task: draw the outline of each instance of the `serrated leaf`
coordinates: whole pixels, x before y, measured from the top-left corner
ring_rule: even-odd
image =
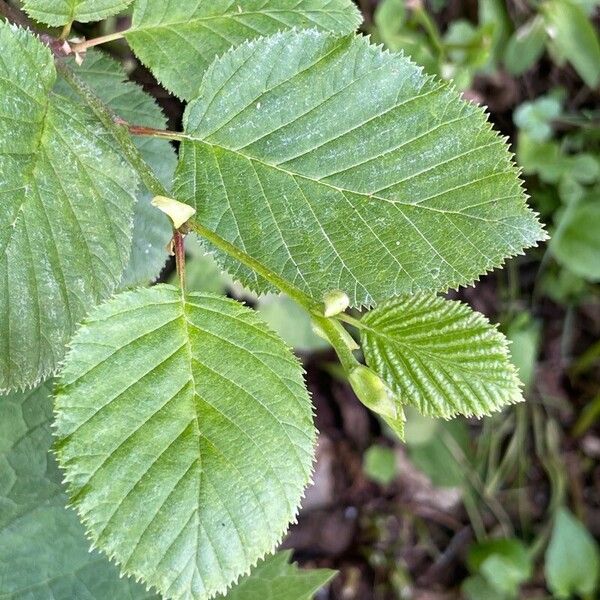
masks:
[[[132,0],[24,0],[23,6],[26,11],[33,19],[51,26],[60,26],[73,21],[86,22],[99,21],[122,11],[131,4]]]
[[[212,64],[204,79],[200,97],[189,105],[184,119],[188,140],[182,143],[174,196],[196,207],[199,220],[317,300],[335,288],[348,294],[352,306],[370,305],[401,293],[444,289],[470,283],[488,270],[501,265],[504,259],[545,236],[533,213],[527,208],[521,184],[504,141],[493,132],[481,109],[464,101],[448,85],[426,76],[408,59],[371,46],[365,37],[338,38],[321,32],[286,32],[240,46]],[[249,288],[263,292],[271,289],[265,281],[220,255],[227,268]]]
[[[263,325],[256,313],[231,300],[212,295],[190,294],[183,300],[179,289],[163,285],[122,294],[96,310],[75,337],[56,396],[56,428],[58,461],[65,470],[72,501],[95,544],[120,564],[123,572],[140,577],[168,598],[204,600],[225,590],[277,544],[296,513],[311,470],[315,438],[311,408],[300,365],[280,339]]]
[[[397,393],[401,402],[413,405],[426,415],[450,418],[458,414],[482,416],[523,400],[519,382],[514,366],[510,363],[507,341],[487,319],[464,304],[429,295],[421,294],[394,299],[366,314],[362,321],[361,333],[366,361]]]
[[[182,2],[178,0],[168,0],[158,3],[151,0],[137,0],[133,16],[132,28],[126,33],[126,38],[137,56],[154,74],[166,88],[187,101],[197,96],[204,72],[214,59],[231,48],[253,38],[270,35],[283,29],[298,28],[316,28],[342,35],[356,30],[361,21],[360,13],[350,0],[212,0],[208,2]]]
[[[83,107],[52,91],[56,78],[51,52],[28,32],[0,23],[0,41],[3,57],[0,65],[0,271],[0,391],[34,385],[55,370],[76,324],[94,304],[106,298],[118,284],[130,253],[132,216],[137,179],[135,173],[114,149],[108,131]]]
[[[42,386],[36,390],[25,393],[16,393],[0,398],[0,597],[12,600],[56,600],[79,599],[93,600],[122,599],[138,600],[155,597],[133,582],[119,577],[118,569],[97,553],[90,553],[88,541],[74,511],[65,508],[67,499],[60,485],[61,475],[49,450],[52,438],[51,430],[52,406],[49,386]]]
[[[119,116],[126,121],[138,125],[160,129],[165,129],[168,121],[153,98],[144,92],[140,86],[128,81],[122,65],[101,52],[92,49],[87,51],[83,65],[77,66],[74,59],[68,62],[80,78]],[[172,236],[172,227],[167,217],[151,206],[152,194],[142,187],[137,195],[134,218],[133,241],[130,258],[121,281],[122,287],[131,287],[149,283],[158,277],[168,258],[166,247]],[[135,137],[134,142],[145,160],[165,187],[170,188],[177,161],[174,148],[168,141],[149,137]],[[76,99],[75,94],[60,78],[55,88],[59,93]]]
[[[252,570],[251,574],[245,577],[225,596],[218,596],[223,600],[312,600],[314,594],[334,577],[335,572],[327,569],[311,570],[301,570],[294,564],[289,564],[293,552],[288,550],[274,554],[262,561]]]

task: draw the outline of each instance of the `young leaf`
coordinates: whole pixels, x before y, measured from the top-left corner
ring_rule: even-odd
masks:
[[[482,416],[523,400],[516,370],[510,362],[507,341],[487,319],[464,304],[429,295],[422,294],[394,299],[366,314],[362,321],[364,327],[361,331],[366,362],[385,379],[403,402],[412,404],[425,415],[451,418],[458,414]]]
[[[570,598],[575,594],[591,598],[600,588],[600,551],[593,537],[583,524],[579,521],[566,509],[560,509],[557,514],[552,536],[545,557],[545,571],[548,587],[557,598]]]
[[[419,68],[404,57],[384,52],[361,37],[340,38],[314,31],[286,32],[242,45],[213,63],[205,76],[200,97],[188,106],[184,124],[190,140],[182,142],[174,196],[196,207],[199,220],[317,300],[335,288],[348,294],[351,306],[370,305],[400,293],[441,290],[466,284],[545,236],[533,213],[527,208],[521,184],[504,141],[493,132],[481,109],[464,101],[448,85],[424,76]],[[264,281],[221,255],[224,265],[248,287],[263,292],[270,288]]]
[[[167,120],[153,98],[144,92],[141,87],[128,81],[122,65],[100,52],[92,49],[87,51],[83,66],[76,66],[75,59],[69,62],[80,78],[119,116],[126,121],[138,125],[161,129],[166,128]],[[166,263],[168,255],[166,247],[172,236],[172,227],[167,217],[151,205],[152,195],[143,187],[138,193],[134,217],[133,242],[129,262],[122,277],[121,286],[128,287],[145,284],[155,280]],[[146,161],[160,180],[167,188],[171,185],[177,161],[174,148],[168,141],[149,137],[136,137],[134,142]],[[57,92],[76,99],[76,95],[63,80],[59,79],[55,88]]]
[[[179,289],[165,285],[124,293],[94,311],[74,339],[56,394],[57,455],[65,472],[72,500],[95,545],[117,561],[123,572],[137,576],[169,598],[204,600],[224,591],[279,542],[288,524],[295,516],[311,470],[315,439],[311,407],[298,361],[278,337],[264,326],[255,313],[230,299],[193,293],[183,298]]]
[[[16,393],[0,398],[0,519],[0,597],[15,600],[56,600],[84,598],[90,600],[124,599],[137,600],[156,597],[130,580],[119,578],[118,569],[97,553],[90,553],[84,530],[73,511],[65,508],[67,499],[60,485],[61,475],[49,450],[52,438],[51,429],[52,406],[49,387],[44,385],[37,389],[26,393]]]
[[[73,21],[85,22],[98,21],[123,11],[133,0],[24,0],[23,6],[26,11],[33,19],[51,26],[60,26]]]
[[[222,600],[311,600],[316,592],[330,581],[335,575],[334,571],[324,569],[314,570],[301,570],[295,565],[289,563],[293,551],[287,550],[275,554],[266,558],[255,567],[249,575],[245,577],[224,596],[218,596]]]
[[[216,0],[196,2],[137,0],[133,17],[132,28],[126,34],[126,38],[141,61],[148,66],[165,87],[181,98],[189,100],[198,96],[203,74],[215,57],[249,39],[273,34],[283,29],[298,28],[315,28],[340,34],[352,33],[360,24],[361,19],[359,12],[350,0]]]
[[[69,99],[52,92],[56,74],[50,51],[28,32],[0,22],[0,45],[4,59],[0,63],[0,200],[2,207],[0,218],[0,390],[21,388],[35,384],[55,370],[76,324],[88,311],[90,306],[106,298],[118,284],[130,253],[132,216],[138,177],[114,149],[108,133],[92,114]]]

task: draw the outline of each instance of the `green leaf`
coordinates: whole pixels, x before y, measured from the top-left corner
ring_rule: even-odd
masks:
[[[569,598],[576,594],[591,598],[599,588],[600,574],[600,554],[597,543],[582,523],[575,518],[568,510],[563,508],[558,511],[549,545],[545,557],[545,571],[548,588],[559,598]]]
[[[198,96],[203,74],[215,57],[250,39],[273,34],[283,29],[298,28],[315,28],[339,34],[354,32],[362,20],[359,12],[350,0],[236,0],[212,0],[208,2],[182,2],[178,0],[165,0],[161,3],[150,0],[137,0],[133,16],[132,28],[126,33],[126,38],[139,59],[149,68],[165,87],[181,98],[189,100]]]
[[[0,399],[0,596],[12,600],[54,600],[81,599],[92,600],[123,599],[138,600],[155,597],[133,582],[119,577],[118,570],[96,552],[90,553],[84,530],[73,511],[64,507],[68,500],[60,487],[61,475],[49,450],[52,438],[51,429],[52,405],[48,386],[44,386],[26,393],[16,393]]]
[[[548,35],[547,35],[544,22],[540,16],[536,16],[514,32],[514,33],[508,41],[504,57],[504,64],[509,73],[515,75],[519,75],[523,73],[533,66],[543,53]]]
[[[190,294],[184,300],[177,288],[165,285],[124,293],[94,311],[74,338],[56,394],[57,453],[69,486],[71,498],[95,545],[119,563],[123,572],[141,578],[168,598],[204,600],[222,592],[278,544],[290,521],[294,518],[311,471],[316,434],[312,421],[312,410],[298,361],[277,336],[269,331],[252,311],[231,300],[212,295]]]
[[[470,548],[468,558],[469,567],[473,573],[480,573],[493,588],[500,594],[504,594],[511,598],[517,598],[520,586],[529,580],[533,573],[533,564],[531,556],[528,550],[520,540],[513,538],[505,539],[492,539],[481,542]]]
[[[23,6],[26,11],[33,19],[51,26],[60,26],[75,21],[84,22],[99,21],[123,11],[133,0],[24,0]]]
[[[299,570],[296,565],[289,564],[293,552],[288,550],[277,553],[262,561],[252,570],[251,574],[243,578],[225,597],[219,596],[225,600],[311,600],[316,592],[330,581],[335,575],[334,571],[324,569],[314,570]]]
[[[89,111],[52,91],[56,78],[52,54],[37,39],[24,31],[0,22],[0,44],[4,60],[0,64],[0,200],[4,209],[0,212],[0,372],[0,391],[34,385],[56,370],[76,324],[92,306],[110,295],[119,282],[130,253],[132,216],[138,179],[131,168],[113,148],[110,135]]]
[[[78,67],[73,59],[69,64],[79,76],[115,113],[128,122],[143,126],[160,129],[166,129],[167,120],[153,98],[144,92],[140,86],[128,81],[122,65],[112,59],[105,54],[92,49],[87,52],[82,66]],[[167,217],[150,204],[153,196],[144,187],[139,191],[134,216],[133,242],[129,263],[126,268],[121,283],[124,288],[149,283],[158,277],[168,258],[167,246],[172,236],[172,227]],[[136,137],[134,142],[163,185],[170,187],[177,161],[174,148],[168,141],[147,137]],[[77,98],[65,82],[59,79],[55,88],[58,93]]]
[[[364,471],[368,478],[382,485],[389,485],[395,478],[397,473],[397,469],[395,453],[393,449],[379,445],[373,445],[366,451],[363,462]]]
[[[205,76],[200,97],[188,106],[184,125],[190,140],[182,142],[175,196],[197,208],[198,220],[319,301],[333,288],[347,293],[352,306],[373,304],[398,293],[445,289],[468,283],[545,236],[533,213],[527,208],[521,184],[504,141],[493,132],[481,109],[464,101],[448,85],[423,76],[420,69],[404,57],[384,52],[361,37],[340,38],[314,31],[286,32],[242,45],[213,63]],[[271,288],[265,281],[221,255],[222,263],[249,288],[263,292]]]
[[[298,351],[308,352],[322,350],[330,346],[327,342],[315,334],[308,313],[286,296],[269,295],[259,299],[257,309],[267,324],[275,331],[291,346]]]
[[[543,10],[551,36],[561,55],[568,60],[589,87],[594,88],[600,83],[600,39],[596,30],[581,7],[577,4],[568,0],[553,0],[543,5]]]
[[[551,249],[558,262],[580,276],[590,281],[600,281],[600,237],[598,233],[600,229],[600,205],[597,194],[593,193],[576,204],[568,208],[562,217],[551,245]]]
[[[482,315],[473,311],[466,305],[430,295],[421,294],[394,299],[366,314],[362,321],[361,335],[367,364],[377,371],[397,394],[401,402],[411,404],[425,415],[450,418],[458,414],[480,416],[487,415],[506,406],[523,400],[516,370],[510,362],[507,342],[503,335]]]

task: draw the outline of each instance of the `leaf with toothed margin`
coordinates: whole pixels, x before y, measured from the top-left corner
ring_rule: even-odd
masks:
[[[162,285],[121,294],[95,310],[76,335],[56,392],[56,447],[59,463],[65,470],[72,501],[96,546],[120,564],[122,572],[139,577],[169,599],[204,600],[223,592],[277,545],[295,515],[311,473],[316,433],[300,364],[285,344],[262,323],[256,313],[232,300],[213,295],[189,294],[184,298],[176,287]]]
[[[157,597],[128,579],[120,579],[118,569],[97,552],[90,553],[84,530],[74,511],[66,508],[67,499],[61,487],[61,474],[49,450],[52,439],[50,423],[52,418],[51,386],[47,384],[26,393],[19,392],[0,398],[0,598],[14,600],[124,600],[139,600]]]
[[[165,129],[168,121],[153,98],[144,92],[141,87],[129,81],[121,65],[103,53],[92,49],[87,52],[83,65],[78,66],[73,58],[68,62],[80,79],[84,81],[113,112],[129,123],[159,129]],[[131,287],[148,283],[157,279],[168,258],[167,246],[172,236],[172,227],[167,217],[151,205],[153,195],[143,187],[138,191],[134,217],[133,242],[129,261],[122,278],[121,287]],[[174,148],[169,141],[149,137],[134,138],[134,142],[144,159],[152,168],[154,172],[166,188],[170,187],[177,162]],[[77,96],[60,77],[54,89],[59,93],[77,100]]]
[[[108,297],[119,283],[130,254],[133,211],[138,180],[135,172],[114,149],[110,134],[89,110],[52,90],[57,76],[51,52],[30,33],[0,22],[0,165],[0,343],[0,391],[34,386],[55,371],[63,356],[65,347],[76,325],[92,306]]]
[[[126,32],[125,37],[138,57],[167,89],[183,99],[189,100],[197,96],[203,74],[215,57],[249,39],[273,34],[283,29],[298,28],[314,28],[342,35],[355,31],[361,22],[360,13],[351,0],[225,0],[197,1],[165,0],[158,2],[151,0],[137,0],[134,9],[132,28]]]
[[[219,596],[216,600],[312,600],[316,592],[324,586],[335,576],[336,572],[328,569],[317,569],[309,570],[299,569],[295,564],[289,564],[292,556],[292,550],[286,550],[268,557],[262,561],[245,577],[224,596]]]
[[[491,128],[482,109],[462,100],[449,85],[422,74],[422,70],[401,55],[387,53],[360,37],[341,38],[314,31],[286,32],[244,44],[215,61],[204,76],[199,97],[189,104],[185,116],[186,141],[182,142],[174,196],[197,208],[198,220],[317,300],[333,289],[347,293],[352,306],[372,305],[396,294],[444,290],[468,284],[546,236],[529,207],[507,145]],[[234,276],[255,291],[269,291],[267,282],[220,254],[221,261]]]
[[[60,26],[74,21],[85,22],[99,21],[123,11],[127,6],[131,4],[132,0],[24,0],[23,7],[30,17],[42,23],[52,26]]]
[[[397,394],[400,402],[413,405],[425,415],[450,418],[460,414],[470,416],[484,416],[507,405],[523,401],[521,386],[516,370],[510,361],[507,339],[485,317],[461,303],[426,294],[419,294],[394,299],[367,313],[362,320],[361,336],[367,364],[378,373]]]

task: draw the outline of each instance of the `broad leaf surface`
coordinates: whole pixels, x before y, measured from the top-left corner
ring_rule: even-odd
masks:
[[[142,578],[168,598],[204,600],[225,589],[276,546],[296,513],[311,470],[315,437],[311,408],[299,363],[282,341],[262,324],[256,313],[233,301],[212,295],[190,294],[183,301],[179,290],[168,285],[121,294],[95,311],[75,337],[56,396],[58,451],[60,465],[65,468],[72,499],[95,544],[120,564],[123,572]]]
[[[114,112],[127,122],[152,128],[165,129],[167,120],[151,96],[147,95],[139,86],[126,80],[126,75],[121,65],[101,52],[91,50],[86,53],[85,61],[81,67],[77,67],[74,60],[70,63],[77,74]],[[158,277],[167,260],[167,252],[166,247],[172,236],[172,227],[168,219],[162,212],[151,206],[152,195],[143,187],[139,192],[135,210],[134,220],[133,241],[130,260],[123,276],[122,286],[131,286],[151,282]],[[171,185],[176,163],[174,148],[168,141],[147,137],[138,137],[133,139],[143,157],[166,187]],[[74,95],[66,84],[59,80],[56,89],[64,95]]]
[[[65,508],[67,498],[60,485],[62,476],[49,450],[52,438],[51,428],[52,404],[48,387],[44,386],[26,393],[16,393],[0,398],[0,598],[14,600],[138,600],[155,597],[140,586],[126,579],[121,579],[117,568],[96,552],[90,554],[88,541],[74,511]]]
[[[340,38],[313,31],[283,33],[242,45],[215,62],[206,73],[199,97],[188,106],[184,126],[190,139],[182,144],[176,184],[176,198],[194,205],[202,222],[318,300],[332,288],[347,292],[353,306],[370,305],[400,293],[441,290],[467,284],[545,235],[528,206],[504,140],[494,134],[481,109],[462,100],[448,85],[424,76],[419,68],[402,56],[388,53],[359,37]],[[270,287],[251,273],[225,259],[226,267],[251,289],[265,291]]]
[[[204,72],[214,59],[232,47],[254,38],[273,34],[283,29],[298,28],[316,28],[345,35],[357,29],[361,21],[360,14],[351,0],[192,0],[185,2],[178,0],[166,0],[159,2],[152,0],[137,0],[133,17],[132,29],[126,34],[126,38],[136,54],[150,69],[165,87],[183,99],[191,99],[197,97]]]
[[[52,92],[56,77],[52,56],[47,48],[29,33],[0,23],[0,45],[4,59],[0,63],[0,267],[0,390],[20,388],[35,384],[55,370],[76,324],[93,305],[108,296],[119,282],[130,254],[131,228],[137,177],[114,149],[109,134],[89,112],[69,99]]]
[[[98,21],[123,11],[133,0],[24,0],[23,6],[28,14],[37,21],[53,26],[59,26],[74,21],[85,22]]]
[[[401,401],[413,405],[426,415],[450,418],[458,414],[482,416],[523,400],[516,370],[510,362],[507,341],[487,319],[464,304],[429,295],[420,294],[394,299],[366,314],[362,321],[364,327],[361,331],[365,356],[368,365],[379,373],[398,394]]]
[[[219,596],[219,600],[311,600],[316,592],[331,580],[336,572],[324,569],[314,570],[303,570],[290,563],[292,551],[282,551],[261,561],[252,571],[250,575],[245,577],[225,596]]]

